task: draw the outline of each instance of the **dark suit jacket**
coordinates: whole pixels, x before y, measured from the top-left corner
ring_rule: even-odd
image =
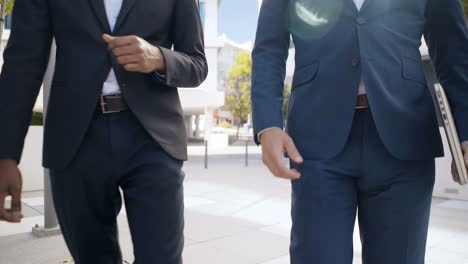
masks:
[[[49,57],[51,42],[54,36],[57,44],[56,65],[45,128],[44,165],[50,168],[63,168],[71,161],[78,149],[97,106],[103,83],[113,66],[123,94],[132,111],[155,140],[174,158],[182,160],[187,159],[186,140],[186,133],[181,105],[176,87],[194,87],[199,85],[207,76],[207,64],[204,52],[203,33],[198,9],[195,0],[125,0],[114,31],[110,32],[103,0],[17,0],[14,9],[11,36],[4,54],[4,64],[0,80],[0,113],[2,124],[0,131],[0,157],[20,159],[24,140],[31,117],[31,111],[41,85]],[[116,63],[102,38],[102,33],[110,33],[117,36],[136,35],[161,48],[167,65],[166,84],[159,81],[150,74],[128,72]]]
[[[373,116],[380,135],[386,147],[395,157],[405,160],[429,159],[444,155],[433,102],[424,74],[419,47],[424,34],[430,49],[430,54],[437,72],[438,78],[447,91],[453,109],[461,140],[468,140],[468,32],[459,0],[366,0],[360,12],[352,0],[304,1],[290,0],[264,0],[260,16],[256,41],[253,53],[253,75],[252,92],[254,128],[255,134],[269,127],[283,127],[282,109],[285,66],[291,35],[296,48],[296,67],[290,101],[287,128],[305,159],[326,159],[337,155],[343,148],[347,141],[353,119],[360,80],[364,78]]]

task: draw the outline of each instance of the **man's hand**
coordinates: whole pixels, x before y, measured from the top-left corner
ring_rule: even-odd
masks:
[[[118,63],[123,66],[125,70],[133,72],[149,73],[156,72],[164,74],[166,70],[165,60],[159,48],[136,36],[132,36],[114,37],[104,33],[103,38],[115,56]]]
[[[17,165],[16,161],[7,159],[0,159],[0,221],[16,222],[20,222],[23,217],[21,213],[21,203],[22,181],[22,177]],[[12,196],[11,208],[5,208],[5,197]]]
[[[289,135],[280,128],[273,128],[266,131],[261,134],[262,154],[263,161],[273,174],[275,176],[281,178],[295,180],[299,179],[301,175],[297,170],[288,168],[283,161],[283,153],[286,152],[294,163],[300,164],[303,162],[303,158],[302,158],[293,141]]]
[[[462,148],[464,155],[465,164],[468,170],[468,141],[466,141],[462,143]],[[456,181],[457,169],[454,161],[452,161],[452,165],[451,167],[453,179]]]

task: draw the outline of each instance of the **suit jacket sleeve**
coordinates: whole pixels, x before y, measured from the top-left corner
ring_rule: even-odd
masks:
[[[425,37],[429,47],[429,52],[434,65],[438,80],[446,90],[450,102],[461,141],[468,141],[468,40],[468,31],[460,0],[429,0],[426,10],[426,21]]]
[[[0,79],[0,114],[1,118],[0,141],[0,158],[8,158],[20,160],[26,134],[28,130],[31,119],[33,107],[39,92],[48,63],[52,40],[53,39],[49,15],[48,0],[16,0],[15,6],[13,12],[12,28],[10,38],[4,53],[4,63]]]
[[[197,4],[195,0],[176,0],[175,13],[173,19],[172,28],[170,29],[174,47],[174,50],[160,47],[166,63],[166,84],[175,87],[197,87],[205,80],[208,73],[208,67],[204,51],[204,40],[203,29]]]
[[[252,55],[253,62],[252,75],[252,85],[251,89],[254,130],[254,137],[257,144],[259,144],[258,133],[266,128],[275,127],[283,128],[283,115],[284,85],[286,61],[287,60],[290,41],[290,35],[288,27],[288,0],[264,0],[262,4],[258,25],[256,39],[254,49]]]

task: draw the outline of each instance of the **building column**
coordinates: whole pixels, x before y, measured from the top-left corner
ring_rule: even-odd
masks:
[[[212,132],[214,124],[212,123],[214,122],[213,115],[214,112],[212,108],[206,108],[205,111],[205,121],[204,128],[205,138],[207,141]]]
[[[192,138],[193,136],[192,118],[192,116],[191,115],[187,116],[184,116],[186,129],[187,136],[188,138]]]
[[[200,115],[196,115],[195,118],[195,133],[194,137],[196,138],[200,138]]]

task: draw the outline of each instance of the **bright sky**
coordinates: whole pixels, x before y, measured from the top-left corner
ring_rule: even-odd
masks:
[[[243,43],[249,41],[254,41],[258,16],[258,0],[222,0],[219,12],[219,34],[226,33],[229,38],[239,43]]]

